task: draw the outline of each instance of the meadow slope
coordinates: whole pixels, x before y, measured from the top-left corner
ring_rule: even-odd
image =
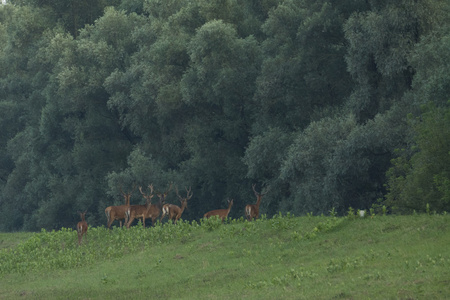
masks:
[[[176,225],[166,224],[147,229],[137,226],[129,230],[116,228],[110,231],[102,227],[89,229],[87,242],[78,248],[76,232],[71,229],[37,233],[17,244],[13,243],[15,233],[0,235],[1,245],[5,239],[9,245],[0,247],[0,299],[194,299],[450,299],[450,215],[376,216],[372,218],[296,217],[287,215],[251,222],[235,220],[222,224],[213,220],[190,223],[186,222]],[[18,239],[23,239],[23,234],[18,234]]]

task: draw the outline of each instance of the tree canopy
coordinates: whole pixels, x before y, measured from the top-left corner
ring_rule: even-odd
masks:
[[[403,213],[428,210],[450,211],[450,125],[449,118],[450,4],[444,0],[356,1],[267,0],[263,1],[180,1],[136,0],[58,1],[12,0],[0,8],[0,230],[32,230],[74,227],[79,217],[77,211],[89,211],[88,222],[93,225],[105,224],[104,208],[123,203],[121,191],[136,192],[136,187],[153,184],[158,191],[165,191],[171,182],[180,188],[192,187],[193,196],[182,218],[199,219],[206,211],[226,207],[226,199],[235,199],[230,217],[243,217],[245,205],[256,201],[251,184],[271,188],[261,204],[261,213],[271,215],[281,212],[321,214],[334,209],[343,214],[349,207],[364,209],[383,203],[393,212]],[[140,194],[134,192],[130,201],[135,204],[145,202]],[[178,203],[173,190],[166,201]]]

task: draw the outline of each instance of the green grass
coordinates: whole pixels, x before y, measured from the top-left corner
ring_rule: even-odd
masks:
[[[76,232],[67,229],[56,232],[41,232],[18,244],[11,242],[11,248],[0,250],[0,299],[117,299],[122,298],[155,299],[450,299],[450,215],[417,215],[413,216],[377,216],[373,218],[355,219],[349,218],[280,216],[255,222],[233,221],[228,224],[212,221],[192,225],[186,222],[176,225],[165,225],[147,229],[137,226],[128,231],[116,228],[109,232],[104,228],[89,228],[88,242],[80,247],[76,245]],[[13,233],[9,239],[13,241],[17,234]]]
[[[34,234],[30,232],[18,232],[14,233],[0,233],[0,249],[11,248],[24,241],[31,237]]]

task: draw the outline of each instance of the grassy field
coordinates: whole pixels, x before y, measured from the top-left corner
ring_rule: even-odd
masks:
[[[0,233],[0,249],[11,248],[24,241],[31,237],[34,234],[30,232],[18,232],[14,233]]]
[[[90,228],[87,242],[78,248],[76,233],[69,229],[53,232],[43,232],[30,235],[14,233],[0,235],[2,241],[0,253],[0,299],[7,299],[210,299],[450,299],[450,215],[416,215],[412,216],[379,216],[364,218],[304,217],[280,216],[251,223],[236,219],[226,224],[212,221],[191,224],[186,222],[176,225],[167,224],[145,229],[139,226],[126,230],[116,228],[108,232],[105,228]],[[7,240],[8,247],[3,246],[3,240]]]

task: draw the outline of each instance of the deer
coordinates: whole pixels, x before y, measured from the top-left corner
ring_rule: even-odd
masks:
[[[88,225],[86,221],[85,220],[85,215],[87,211],[83,211],[85,212],[78,212],[81,218],[81,221],[77,223],[78,244],[79,245],[81,245],[83,235],[85,235],[85,241],[87,236]]]
[[[154,191],[153,184],[151,184],[148,186],[150,190],[150,194],[145,194],[143,191],[141,186],[140,185],[139,190],[143,196],[146,201],[147,202],[143,205],[133,205],[129,206],[126,212],[127,217],[128,221],[126,225],[128,229],[136,217],[137,218],[142,218],[143,227],[145,228],[145,220],[147,216],[149,208],[150,208],[151,204],[151,200],[154,196],[153,191]]]
[[[157,193],[157,195],[159,198],[159,202],[156,204],[152,204],[149,209],[147,215],[147,217],[152,219],[152,226],[156,225],[155,224],[155,220],[160,216],[162,208],[165,203],[165,200],[172,187],[172,182],[169,186],[169,188],[163,193]]]
[[[162,208],[162,215],[160,221],[161,223],[166,214],[168,217],[170,221],[171,219],[173,223],[176,224],[179,219],[187,206],[187,202],[193,195],[191,192],[191,188],[190,186],[189,190],[185,187],[187,193],[186,197],[181,197],[179,194],[177,187],[175,187],[177,196],[178,196],[181,204],[181,207],[178,206],[173,204],[165,204]]]
[[[227,218],[233,204],[234,200],[232,198],[230,202],[230,200],[227,200],[228,204],[228,208],[226,209],[219,209],[210,211],[204,214],[203,218],[209,218],[214,216],[218,216],[222,221],[222,222]]]
[[[127,224],[128,218],[126,213],[130,204],[130,200],[132,193],[132,192],[128,193],[124,193],[120,187],[120,190],[125,200],[125,205],[115,206],[110,206],[105,209],[105,213],[107,218],[107,226],[110,230],[111,226],[111,225],[114,220],[119,220],[120,224],[120,227],[122,227],[122,220],[124,220],[124,224]],[[135,187],[133,185],[133,192]]]
[[[257,202],[254,204],[252,204],[246,205],[245,210],[245,214],[248,220],[248,221],[252,221],[253,219],[257,219],[259,216],[259,208],[261,201],[262,197],[267,194],[268,190],[264,193],[258,193],[255,188],[256,184],[254,184],[253,183],[252,188],[257,198]]]

